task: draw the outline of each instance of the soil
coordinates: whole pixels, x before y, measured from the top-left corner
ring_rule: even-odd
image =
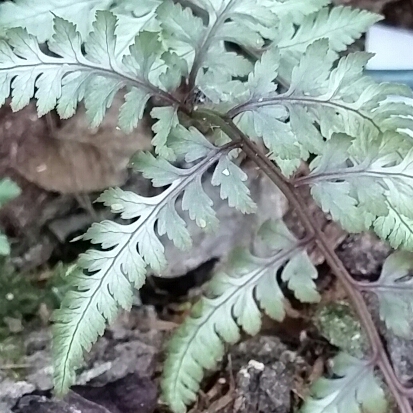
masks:
[[[121,315],[94,347],[79,375],[78,383],[64,401],[52,398],[49,316],[54,304],[41,297],[34,316],[13,314],[5,320],[10,337],[0,341],[0,411],[6,413],[166,413],[167,409],[159,398],[159,380],[162,369],[165,344],[171,333],[183,320],[191,303],[201,294],[203,285],[210,277],[215,264],[226,252],[235,239],[243,239],[246,244],[250,243],[252,230],[259,223],[243,220],[238,215],[224,216],[226,233],[230,233],[232,238],[219,237],[221,243],[216,243],[213,238],[199,238],[200,249],[191,256],[174,256],[175,262],[168,279],[151,278],[139,296],[131,313]],[[16,114],[7,106],[0,109],[0,176],[12,177],[22,187],[22,195],[0,211],[0,224],[12,241],[11,265],[37,286],[44,287],[50,277],[51,268],[58,262],[69,263],[88,246],[80,242],[69,243],[93,222],[108,217],[107,212],[92,204],[98,193],[107,186],[116,185],[145,194],[152,193],[147,181],[127,169],[128,159],[138,150],[150,148],[149,125],[144,123],[134,134],[127,136],[117,131],[115,120],[116,104],[102,126],[92,131],[88,129],[82,111],[71,120],[61,121],[53,114],[38,120],[33,104]],[[277,323],[265,318],[261,336],[244,340],[231,348],[216,372],[210,372],[202,383],[202,391],[190,413],[288,413],[296,410],[308,394],[310,385],[325,372],[328,359],[338,351],[332,343],[340,342],[341,338],[331,337],[322,325],[338,326],[336,309],[332,309],[332,303],[343,302],[345,295],[316,250],[311,256],[319,271],[319,287],[324,290],[322,301],[323,316],[333,317],[324,325],[315,309],[293,302],[285,322]],[[337,247],[338,254],[351,274],[359,280],[375,280],[390,249],[370,234],[348,237],[336,226],[325,220],[317,207],[307,197],[309,211]],[[385,14],[388,24],[413,28],[413,2],[409,0],[335,0],[336,4],[350,4]],[[382,329],[398,375],[407,382],[413,379],[413,345],[411,341],[398,339]],[[274,199],[269,203],[262,202],[261,217],[268,213],[283,215],[295,231],[301,231],[293,212],[287,210],[284,198],[274,191]],[[352,320],[353,331],[343,330],[347,338],[358,334],[359,326],[351,310],[343,304],[340,313]],[[257,196],[268,195],[269,190],[260,177],[255,176],[249,184],[258,191]],[[235,232],[235,228],[243,228],[241,233]]]

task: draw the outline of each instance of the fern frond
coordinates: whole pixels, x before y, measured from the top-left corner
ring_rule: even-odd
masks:
[[[295,292],[297,296],[309,302],[318,301],[319,297],[313,282],[315,269],[305,252],[306,241],[298,242],[281,221],[272,221],[266,223],[261,231],[263,238],[271,248],[272,254],[265,258],[259,258],[244,250],[235,250],[230,257],[225,269],[216,274],[208,286],[207,294],[194,307],[191,315],[177,331],[169,344],[169,353],[165,365],[162,385],[164,398],[175,413],[186,412],[186,406],[195,400],[205,369],[212,369],[223,356],[225,343],[232,344],[239,340],[241,330],[253,335],[257,333],[261,326],[261,311],[265,311],[272,318],[280,321],[285,317],[284,297],[277,280],[277,273],[285,263],[289,262],[282,272],[281,276]],[[298,271],[299,262],[303,264],[297,273],[293,267]],[[307,262],[302,261],[302,257],[306,257]]]
[[[29,33],[37,38],[40,44],[52,38],[54,32],[53,25],[54,15],[69,21],[76,25],[83,38],[86,38],[92,28],[92,24],[96,11],[101,10],[107,10],[112,2],[111,0],[50,0],[46,1],[28,0],[19,0],[15,1],[7,1],[0,3],[0,35],[4,35],[7,29],[15,28],[19,27],[27,29]]]
[[[282,94],[277,94],[277,85],[274,79],[277,75],[280,62],[280,54],[277,48],[267,50],[244,85],[238,82],[238,96],[233,96],[223,93],[221,99],[221,108],[228,108],[234,100],[240,102],[227,113],[241,129],[252,138],[262,138],[275,159],[295,161],[308,158],[309,153],[321,153],[324,139],[329,139],[334,132],[341,132],[352,136],[377,137],[388,131],[388,138],[395,137],[411,124],[412,120],[407,118],[411,111],[410,106],[403,104],[395,104],[385,99],[390,95],[412,96],[409,88],[394,84],[377,84],[361,72],[371,55],[364,53],[352,53],[338,61],[337,66],[333,69],[334,58],[329,57],[329,45],[327,40],[319,40],[309,46],[292,73],[291,84],[288,91]],[[268,70],[262,71],[261,66]]]
[[[331,8],[326,7],[313,14],[306,16],[296,30],[291,21],[287,20],[282,20],[279,25],[278,32],[274,42],[280,48],[281,61],[279,75],[286,82],[290,82],[293,68],[298,64],[303,53],[306,51],[307,47],[316,41],[324,38],[328,40],[330,45],[329,54],[332,58],[337,58],[337,53],[343,51],[363,34],[375,23],[382,20],[382,16],[363,10],[359,10],[349,7],[338,6]]]
[[[330,0],[285,0],[287,1],[280,0],[282,1],[273,1],[273,5],[271,6],[271,10],[278,18],[280,22],[290,22],[297,25],[301,23],[305,17],[318,11],[322,8],[330,3]]]
[[[362,286],[365,290],[373,293],[378,297],[380,316],[388,328],[392,329],[395,334],[405,338],[410,338],[412,334],[411,322],[413,311],[413,282],[412,278],[413,262],[413,253],[405,251],[397,251],[389,256],[385,261],[379,279],[375,281]]]
[[[299,184],[308,183],[311,187],[311,193],[324,211],[329,213],[347,230],[356,232],[368,230],[372,225],[378,235],[389,241],[394,248],[402,247],[408,249],[413,249],[413,233],[409,224],[413,219],[413,214],[411,206],[411,198],[413,194],[413,149],[409,149],[409,145],[401,140],[383,138],[383,142],[358,139],[353,139],[345,135],[336,135],[326,144],[324,154],[315,159],[311,166],[312,170],[308,177],[298,180]]]
[[[40,49],[36,39],[21,28],[8,30],[8,41],[0,40],[0,104],[4,104],[12,88],[12,98],[11,103],[13,110],[19,110],[26,106],[34,95],[37,100],[38,112],[40,116],[56,107],[61,118],[68,118],[75,113],[78,102],[84,98],[88,116],[93,127],[99,125],[116,92],[126,86],[132,87],[120,112],[120,125],[127,131],[136,124],[142,113],[144,105],[151,96],[161,96],[168,101],[174,101],[168,94],[152,84],[149,80],[149,73],[157,57],[162,51],[156,34],[144,32],[137,37],[134,45],[130,47],[130,54],[119,60],[116,55],[116,38],[115,31],[117,19],[111,12],[101,11],[96,13],[96,19],[93,25],[94,30],[85,44],[85,54],[82,50],[82,40],[74,25],[58,17],[55,18],[54,33],[52,40],[48,44],[50,50],[59,57],[54,57],[44,54]]]
[[[116,47],[117,56],[121,57],[127,53],[128,49],[134,42],[135,37],[142,31],[159,32],[160,26],[154,13],[162,0],[143,0],[137,5],[136,1],[122,0],[114,2],[109,0],[54,0],[45,2],[34,0],[19,0],[15,1],[7,1],[0,3],[0,35],[5,35],[8,29],[18,27],[24,28],[41,43],[45,42],[51,39],[54,33],[53,22],[55,15],[75,24],[83,39],[87,39],[92,27],[96,11],[108,10],[115,14],[119,22],[116,31],[117,40]]]
[[[120,308],[128,309],[132,306],[133,287],[140,288],[144,282],[148,265],[156,273],[161,274],[167,263],[164,254],[164,247],[159,237],[166,234],[180,250],[191,247],[191,239],[185,223],[176,210],[175,205],[178,197],[183,193],[182,208],[202,229],[217,225],[217,219],[211,201],[202,188],[202,176],[213,164],[227,158],[232,146],[219,148],[212,145],[195,129],[187,130],[181,126],[175,132],[175,142],[181,136],[183,141],[191,141],[185,151],[193,159],[201,160],[189,169],[179,169],[162,158],[155,158],[149,153],[140,153],[136,161],[136,168],[142,172],[145,177],[151,179],[154,186],[169,186],[164,192],[154,197],[148,198],[118,189],[111,189],[104,192],[98,200],[111,208],[112,212],[120,215],[123,220],[135,220],[127,225],[108,221],[92,225],[83,238],[101,246],[100,250],[91,249],[80,256],[78,263],[79,268],[70,278],[74,288],[66,296],[60,309],[55,314],[55,386],[57,393],[64,394],[74,382],[76,369],[82,360],[83,351],[87,351],[96,340],[103,333],[106,323],[112,321]],[[243,182],[244,177],[237,166],[231,163],[228,167],[232,171],[226,178],[244,194],[250,195]],[[234,207],[244,211],[253,204],[248,195],[239,199],[230,199]],[[219,181],[218,185],[227,185],[226,181]],[[176,143],[177,149],[185,145]],[[193,152],[198,154],[195,158]]]
[[[128,49],[134,42],[135,37],[142,31],[153,32],[160,32],[161,30],[159,22],[156,18],[156,9],[162,2],[162,0],[143,0],[139,2],[127,0],[122,0],[116,2],[114,7],[110,7],[110,11],[116,15],[118,19],[118,25],[116,30],[117,42],[117,55],[122,56],[126,53]]]
[[[277,18],[271,11],[271,1],[229,0],[216,0],[210,1],[198,0],[192,1],[196,5],[204,9],[208,16],[208,22],[205,26],[202,19],[194,16],[189,8],[183,8],[180,4],[175,4],[170,0],[166,0],[158,9],[157,13],[163,29],[165,40],[171,49],[178,50],[180,55],[184,55],[191,69],[189,83],[192,86],[196,85],[202,89],[206,82],[202,80],[204,73],[204,69],[218,81],[224,76],[227,80],[232,76],[246,75],[250,69],[250,65],[246,59],[233,52],[226,51],[223,42],[228,41],[242,46],[253,47],[260,47],[265,43],[260,31],[264,28],[271,28],[276,24]]]
[[[387,403],[385,394],[374,375],[374,367],[372,363],[357,359],[345,353],[341,353],[333,359],[332,374],[337,377],[331,379],[321,378],[314,385],[312,389],[312,397],[306,401],[300,413],[358,413],[367,412],[383,413],[387,412]]]

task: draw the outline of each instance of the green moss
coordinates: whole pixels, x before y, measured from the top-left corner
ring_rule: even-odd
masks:
[[[359,322],[355,316],[349,304],[345,302],[336,302],[320,307],[315,316],[314,321],[320,332],[330,343],[338,347],[342,350],[356,357],[362,357],[365,353],[368,347],[366,338]]]
[[[41,304],[44,304],[51,311],[59,306],[62,298],[68,287],[65,277],[66,272],[70,266],[65,264],[59,264],[52,269],[49,277],[46,283],[36,281],[40,278],[38,274],[23,274],[16,271],[8,263],[6,258],[0,261],[0,340],[7,337],[12,333],[19,332],[18,323],[23,324],[36,318]]]

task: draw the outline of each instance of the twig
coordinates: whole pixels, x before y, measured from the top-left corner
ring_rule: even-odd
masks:
[[[200,119],[207,119],[214,125],[219,126],[232,140],[241,141],[241,148],[283,193],[297,214],[308,234],[314,236],[317,245],[323,254],[333,273],[337,276],[351,301],[369,340],[372,353],[372,360],[381,370],[388,386],[398,405],[401,413],[413,413],[412,409],[406,394],[409,394],[409,389],[405,389],[397,378],[392,367],[369,310],[361,293],[357,288],[355,282],[344,266],[342,262],[330,246],[323,232],[312,222],[305,209],[305,203],[294,187],[286,180],[272,161],[250,141],[248,137],[240,131],[231,119],[227,119],[210,110],[200,110],[194,112],[193,117]]]

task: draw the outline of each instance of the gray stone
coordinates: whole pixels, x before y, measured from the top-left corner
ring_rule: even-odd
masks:
[[[150,378],[154,374],[155,364],[155,358],[161,345],[161,332],[153,328],[154,316],[153,309],[143,307],[123,316],[114,324],[113,329],[109,328],[105,337],[100,338],[90,353],[86,357],[86,362],[77,377],[77,385],[95,387],[101,395],[106,393],[109,385],[127,377],[133,377],[126,383],[137,391],[133,400],[138,404],[143,402],[142,406],[151,406],[156,396],[156,389]],[[20,372],[25,375],[22,381],[17,382],[7,376],[0,371],[0,413],[7,413],[24,396],[36,391],[45,392],[50,391],[53,385],[52,378],[51,335],[49,331],[44,329],[29,334],[24,341],[24,351],[18,363],[26,367]],[[50,401],[44,402],[39,399],[26,399],[26,402],[32,400],[41,413],[48,412],[49,407],[54,409],[55,405]],[[68,408],[59,405],[64,413],[68,412],[73,413]],[[118,384],[115,386],[118,396],[121,391]],[[146,343],[141,340],[141,336],[146,338]],[[126,390],[122,397],[129,396]],[[145,413],[151,409],[140,410]],[[142,394],[147,398],[142,401]],[[139,390],[140,385],[145,390]],[[135,407],[135,413],[140,411]],[[112,413],[120,413],[116,410]]]
[[[15,413],[113,413],[104,407],[83,398],[75,393],[71,392],[69,396],[64,400],[52,400],[42,396],[24,396],[19,402],[15,410]]]
[[[249,413],[253,412],[272,413],[287,413],[291,411],[291,400],[290,393],[293,386],[293,377],[291,370],[282,362],[277,362],[267,367],[262,363],[251,359],[248,364],[242,368],[237,375],[236,382],[237,386],[235,399],[233,409],[233,413]]]
[[[235,400],[231,413],[249,413],[253,412],[264,413],[286,413],[291,411],[291,398],[290,394],[294,384],[295,364],[299,361],[295,353],[290,351],[286,345],[276,336],[258,336],[236,345],[231,351],[232,367],[236,374],[236,381]]]
[[[22,396],[32,393],[35,389],[35,386],[33,384],[22,381],[15,382],[11,380],[6,378],[0,382],[0,412],[7,412],[8,409],[11,409]]]
[[[400,381],[407,384],[409,382],[413,380],[413,340],[404,339],[396,336],[391,332],[387,330],[386,335],[388,345],[388,349],[395,372]]]

